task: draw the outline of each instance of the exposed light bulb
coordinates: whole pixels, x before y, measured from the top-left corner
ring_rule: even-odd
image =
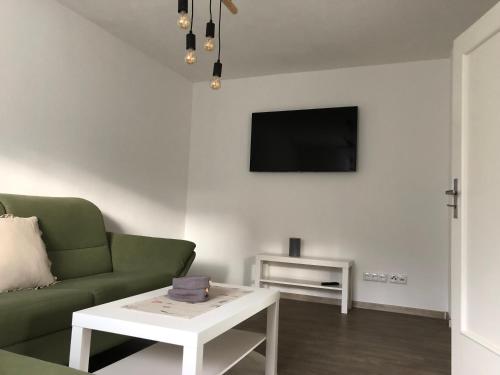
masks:
[[[212,51],[215,47],[214,36],[215,38],[215,23],[210,19],[206,26],[206,32],[205,34],[206,38],[204,44],[204,49],[207,51]]]
[[[204,44],[204,49],[207,51],[213,51],[215,47],[214,39],[211,37],[207,37]]]
[[[196,63],[197,59],[195,50],[191,49],[188,49],[185,56],[185,62],[188,64],[192,64]]]
[[[179,15],[177,22],[177,25],[182,29],[188,29],[190,26],[190,20],[189,15],[185,12],[180,12]]]
[[[217,90],[221,88],[221,78],[217,76],[215,76],[211,79],[210,86],[211,88],[215,90]]]
[[[196,63],[197,59],[196,54],[196,36],[190,31],[186,36],[186,49],[185,62],[188,64],[192,64]]]
[[[219,59],[214,64],[213,72],[213,76],[210,82],[210,87],[215,90],[221,89],[222,64]]]

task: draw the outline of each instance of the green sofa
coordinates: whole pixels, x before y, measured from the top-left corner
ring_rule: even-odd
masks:
[[[0,215],[10,213],[20,217],[38,216],[41,231],[52,266],[52,273],[59,279],[55,285],[37,290],[25,290],[0,294],[0,349],[56,363],[67,364],[69,356],[72,312],[86,308],[170,285],[173,277],[185,275],[195,258],[194,243],[181,240],[153,238],[106,232],[102,215],[99,209],[89,201],[77,198],[53,198],[0,194]],[[127,337],[97,332],[92,335],[91,355],[99,353],[127,341]]]
[[[84,375],[89,373],[80,371],[56,364],[51,363],[9,352],[0,350],[0,375]]]

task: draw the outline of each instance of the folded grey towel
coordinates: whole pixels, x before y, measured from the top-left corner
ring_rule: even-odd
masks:
[[[189,290],[183,289],[170,289],[168,292],[169,299],[170,298],[177,301],[195,303],[200,302],[204,302],[208,300],[208,294],[206,289]]]
[[[209,277],[205,276],[188,276],[190,277],[173,278],[172,283],[173,289],[185,289],[192,290],[209,288]]]

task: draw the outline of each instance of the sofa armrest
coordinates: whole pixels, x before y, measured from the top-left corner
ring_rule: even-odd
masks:
[[[72,369],[64,366],[43,361],[33,358],[1,350],[0,351],[0,374],[5,375],[29,375],[33,374],[42,375],[83,375],[88,373]]]
[[[182,240],[157,238],[123,234],[108,233],[109,242],[112,258],[113,270],[119,272],[154,271],[161,271],[174,277],[184,275],[188,270],[194,259],[195,255],[194,249],[196,245],[189,241]]]

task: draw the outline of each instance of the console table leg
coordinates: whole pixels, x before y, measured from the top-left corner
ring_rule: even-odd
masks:
[[[202,373],[203,357],[203,346],[197,342],[190,345],[184,345],[183,350],[182,375],[199,375]]]
[[[89,329],[73,326],[72,330],[69,363],[69,367],[80,370],[84,371],[88,371],[89,360],[90,352],[91,334],[91,330]]]
[[[341,312],[342,314],[346,314],[348,313],[349,303],[350,287],[349,283],[350,279],[349,274],[349,269],[350,268],[346,267],[342,269],[342,293]]]
[[[255,285],[255,287],[259,288],[262,287],[260,280],[261,280],[262,276],[262,267],[263,265],[261,261],[257,258],[256,265]]]
[[[350,310],[352,309],[353,297],[353,278],[352,269],[348,268],[350,284],[349,285],[349,298],[348,309]]]
[[[278,332],[279,310],[279,302],[276,302],[267,308],[267,321],[266,344],[266,360],[265,375],[277,375],[278,344]]]

